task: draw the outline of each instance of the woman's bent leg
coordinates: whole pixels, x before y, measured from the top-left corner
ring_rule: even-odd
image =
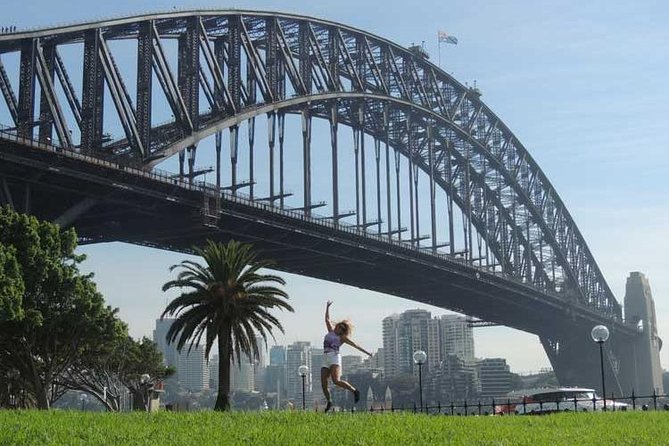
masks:
[[[356,389],[351,384],[346,381],[340,379],[341,373],[341,369],[339,365],[332,365],[330,368],[330,375],[334,384],[349,391],[354,392]]]
[[[331,370],[326,367],[322,367],[321,370],[321,384],[323,393],[326,399],[326,401],[330,402],[331,401],[331,397],[330,392],[328,386],[328,379],[330,376],[330,371]]]

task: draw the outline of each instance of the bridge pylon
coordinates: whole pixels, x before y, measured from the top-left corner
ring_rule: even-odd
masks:
[[[602,396],[601,367],[598,346],[592,339],[590,333],[594,325],[580,324],[563,324],[557,333],[546,336],[540,336],[541,341],[548,356],[559,383],[563,386],[592,388],[596,390],[598,395]],[[609,340],[604,344],[604,369],[607,392],[607,396],[614,394],[618,396],[627,395],[620,379],[618,353],[614,346],[618,345],[625,338],[612,330]]]
[[[662,341],[658,334],[655,307],[648,279],[640,272],[632,272],[627,279],[624,303],[625,323],[637,327],[638,336],[632,338],[628,337],[620,347],[618,353],[620,360],[620,375],[624,391],[631,392],[632,388],[638,394],[651,395],[654,391],[658,394],[663,394],[662,370],[659,353],[662,346]]]

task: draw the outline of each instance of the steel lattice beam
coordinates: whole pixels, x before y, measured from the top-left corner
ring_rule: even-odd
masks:
[[[481,101],[479,92],[464,86],[424,58],[377,36],[336,23],[292,15],[244,11],[196,11],[149,15],[0,37],[0,53],[20,52],[19,99],[15,99],[9,78],[0,64],[0,89],[21,134],[31,138],[35,122],[35,78],[39,79],[42,93],[39,109],[40,138],[46,140],[53,122],[60,141],[67,140],[69,129],[81,126],[81,150],[126,159],[128,163],[154,165],[157,161],[189,149],[191,165],[195,162],[193,149],[199,140],[231,128],[231,153],[236,161],[239,125],[246,120],[253,129],[258,116],[267,114],[269,126],[271,201],[283,196],[283,123],[286,112],[303,115],[304,209],[310,209],[310,132],[312,116],[330,120],[333,159],[337,154],[339,124],[354,126],[361,159],[365,156],[364,135],[371,135],[387,144],[386,170],[393,171],[389,148],[398,149],[413,166],[400,174],[410,177],[411,202],[427,177],[432,203],[436,186],[448,194],[448,238],[454,240],[453,201],[466,218],[466,255],[469,262],[485,253],[474,253],[474,236],[484,239],[504,269],[518,279],[549,290],[574,292],[580,302],[620,320],[621,311],[579,231],[557,193],[534,160],[501,120]],[[137,40],[136,113],[107,43],[114,39]],[[58,45],[83,43],[83,90],[81,107],[58,52]],[[103,149],[104,83],[105,79],[126,135]],[[174,121],[151,128],[151,74],[156,76],[174,116]],[[68,123],[53,92],[54,69],[76,122]],[[163,43],[167,38],[179,41],[178,77],[172,75]],[[424,216],[414,202],[410,217],[414,221],[412,238],[417,245]],[[368,224],[366,188],[362,185],[361,224]],[[276,194],[274,146],[279,139],[279,190]],[[387,222],[387,237],[402,233],[400,212],[397,223]],[[211,106],[210,112],[198,109],[200,90]],[[432,204],[429,217],[432,245],[436,245]],[[387,220],[394,220],[391,196],[387,193]],[[375,168],[381,169],[380,147],[375,143]],[[333,192],[336,221],[340,212],[336,188]],[[410,127],[398,121],[407,116],[414,122]],[[360,172],[362,183],[368,179],[364,168]],[[240,187],[233,169],[233,188]],[[338,172],[333,170],[333,185],[338,183]],[[248,133],[252,148],[255,131]],[[388,176],[385,190],[393,189]],[[345,106],[351,98],[357,105]]]

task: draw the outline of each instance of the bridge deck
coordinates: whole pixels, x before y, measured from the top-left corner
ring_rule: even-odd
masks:
[[[232,238],[252,242],[277,262],[277,269],[390,294],[449,309],[537,334],[564,330],[565,319],[578,326],[605,322],[616,334],[633,335],[635,331],[621,323],[613,323],[590,309],[569,301],[562,295],[546,293],[501,273],[493,273],[445,255],[438,255],[349,226],[336,225],[332,221],[306,217],[303,212],[279,208],[266,202],[252,201],[240,195],[221,193],[220,212],[214,205],[208,216],[203,214],[205,196],[211,197],[212,190],[203,185],[190,184],[164,174],[125,167],[106,161],[20,139],[3,136],[0,140],[0,176],[9,179],[8,186],[14,197],[22,197],[22,201],[13,203],[18,210],[27,203],[35,215],[53,220],[70,215],[83,243],[120,241],[176,251],[187,252],[207,239],[224,240]],[[30,185],[30,201],[24,199],[26,184]],[[90,203],[79,214],[75,211],[82,202]]]

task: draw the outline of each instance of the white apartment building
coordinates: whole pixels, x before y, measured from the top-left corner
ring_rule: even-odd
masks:
[[[441,357],[445,358],[450,355],[456,356],[468,363],[473,363],[475,356],[474,345],[473,328],[468,325],[466,317],[459,315],[444,315],[439,319],[440,331]]]
[[[204,346],[194,346],[190,351],[186,345],[180,354],[177,355],[177,377],[180,386],[189,391],[195,393],[200,392],[209,388],[209,368],[204,353]]]

